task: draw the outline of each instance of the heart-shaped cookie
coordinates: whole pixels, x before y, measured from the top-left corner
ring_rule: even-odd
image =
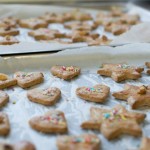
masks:
[[[77,96],[78,96],[83,99],[94,102],[104,102],[108,96],[110,91],[110,88],[107,86],[106,85],[99,84],[97,85],[93,86],[95,87],[80,87],[76,89],[76,92]]]
[[[7,76],[6,74],[0,73],[0,89],[4,89],[15,85],[17,84],[17,80],[16,79],[12,79]]]
[[[58,150],[99,150],[100,148],[100,140],[96,135],[92,134],[82,134],[84,135],[72,136],[66,136],[68,135],[58,137],[57,140],[57,144]]]
[[[54,66],[51,68],[51,72],[54,76],[58,76],[56,77],[61,78],[65,80],[69,80],[75,77],[76,75],[77,77],[80,73],[80,68],[75,66],[65,67],[66,66],[62,66],[56,65],[58,66]]]
[[[32,117],[34,118],[30,119],[29,123],[31,127],[35,130],[40,131],[38,132],[51,133],[66,133],[67,131],[67,123],[63,112],[57,110],[53,110],[48,112],[42,116]]]
[[[0,135],[4,135],[2,136],[8,135],[9,131],[10,131],[10,127],[9,120],[7,114],[6,114],[2,112],[0,112]]]
[[[32,86],[36,85],[42,82],[43,82],[44,78],[44,75],[42,73],[38,72],[29,72],[31,73],[27,72],[16,72],[14,75],[14,77],[17,81],[18,86],[22,87],[23,88],[28,88]]]
[[[5,105],[7,105],[5,104],[9,101],[9,97],[8,94],[3,91],[0,90],[0,108],[4,106]]]
[[[27,92],[27,96],[29,100],[37,103],[49,106],[54,105],[57,101],[58,100],[60,99],[61,93],[61,92],[58,88],[54,87],[51,87],[43,90],[41,89],[34,89]]]

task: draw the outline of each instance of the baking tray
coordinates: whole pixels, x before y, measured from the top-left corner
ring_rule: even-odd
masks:
[[[21,39],[22,42],[21,43],[9,46],[5,46],[1,45],[0,48],[0,54],[1,56],[5,55],[22,54],[36,53],[47,52],[51,52],[63,50],[69,48],[85,47],[88,46],[86,43],[66,44],[52,43],[43,43],[35,42],[32,38],[27,36],[26,32],[27,30],[25,29],[21,31],[23,36],[19,36],[16,38]],[[72,7],[66,7],[52,6],[26,5],[1,5],[1,9],[0,14],[1,14],[1,18],[6,17],[12,15],[17,17],[22,18],[36,17],[48,11],[49,12],[67,12],[72,10],[76,8]],[[141,21],[146,22],[146,21],[150,21],[150,12],[137,6],[130,4],[126,4],[128,5],[122,5],[122,8],[132,14],[133,14],[137,13],[141,15]],[[93,14],[91,15],[96,15],[98,12],[98,10],[90,9],[81,9],[81,11],[87,12]],[[114,37],[112,34],[108,33],[104,33],[103,28],[99,28],[97,31],[102,34],[106,34],[109,38],[113,39]],[[112,46],[117,46],[123,44],[121,43]],[[25,11],[27,10],[33,10],[31,11]],[[59,29],[60,26],[57,25]],[[61,30],[64,30],[62,27]]]
[[[60,135],[50,134],[43,134],[35,131],[31,129],[27,121],[34,116],[43,114],[49,110],[55,109],[60,110],[64,112],[68,123],[69,135],[77,135],[83,133],[95,133],[100,138],[102,142],[102,146],[101,150],[109,150],[107,149],[116,150],[136,150],[140,142],[141,138],[135,138],[131,136],[123,136],[115,140],[111,141],[106,140],[103,135],[99,132],[82,130],[80,126],[82,122],[89,118],[89,110],[91,106],[102,107],[106,107],[111,108],[117,104],[122,104],[128,109],[130,109],[128,105],[124,102],[116,100],[110,95],[105,103],[101,104],[96,103],[88,102],[77,97],[75,93],[76,88],[83,86],[92,86],[96,84],[102,83],[108,85],[111,89],[111,93],[122,89],[124,84],[127,83],[138,85],[144,84],[146,85],[150,84],[150,77],[143,73],[141,79],[134,81],[130,80],[126,82],[117,83],[110,78],[100,77],[96,72],[102,63],[115,63],[126,62],[130,64],[136,65],[143,66],[145,62],[150,60],[150,44],[131,44],[118,47],[114,48],[105,46],[97,47],[92,47],[69,50],[63,51],[56,54],[49,55],[33,56],[13,57],[4,59],[0,57],[0,68],[1,72],[6,73],[13,77],[13,72],[20,71],[40,71],[44,73],[45,82],[41,84],[33,87],[34,88],[43,88],[53,86],[60,88],[62,93],[62,96],[59,102],[57,102],[55,106],[46,107],[32,102],[27,99],[26,94],[29,89],[24,90],[19,87],[15,87],[4,90],[10,95],[10,100],[8,104],[0,111],[2,111],[8,114],[10,120],[11,130],[9,137],[0,137],[0,141],[5,141],[9,142],[14,143],[20,140],[27,140],[34,143],[38,150],[57,150],[56,145],[56,137]],[[51,75],[50,70],[51,67],[56,64],[63,65],[75,65],[81,67],[81,75],[75,79],[70,81],[65,81],[61,79],[55,77]],[[147,110],[141,112],[146,112],[147,116],[144,122],[141,126],[143,130],[143,134],[146,136],[150,136],[150,112]]]

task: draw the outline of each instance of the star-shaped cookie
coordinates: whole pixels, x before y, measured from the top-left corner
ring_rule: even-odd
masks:
[[[36,150],[35,146],[31,143],[26,141],[21,141],[19,142],[18,142],[14,144],[7,143],[1,142],[0,143],[0,150]]]
[[[0,89],[3,89],[8,88],[17,84],[17,80],[12,78],[9,78],[6,74],[0,73]]]
[[[106,76],[110,77],[117,82],[119,82],[129,79],[133,79],[133,80],[137,79],[141,77],[141,73],[144,69],[144,68],[132,66],[125,64],[102,64],[102,68],[101,68],[96,72],[99,74],[103,76]]]
[[[101,103],[105,101],[109,94],[110,90],[111,89],[107,86],[102,84],[98,84],[98,85],[93,86],[95,87],[80,87],[76,89],[76,93],[77,95],[78,96],[83,99],[94,102],[99,102]]]
[[[23,88],[28,88],[32,86],[36,85],[43,82],[44,81],[44,77],[43,73],[37,72],[16,72],[14,75],[14,77],[17,81],[18,86],[22,87]]]
[[[141,113],[131,112],[127,110],[121,105],[117,105],[112,109],[108,109],[98,108],[92,107],[90,110],[90,120],[82,123],[81,127],[85,129],[91,129],[100,130],[103,135],[108,139],[110,140],[116,138],[122,134],[128,134],[134,136],[141,136],[142,134],[142,130],[139,124],[139,123],[143,122],[146,116],[146,115]]]
[[[67,131],[67,124],[64,113],[60,111],[56,110],[52,110],[54,111],[50,111],[41,116],[34,117],[31,119],[29,121],[30,126],[35,130],[40,131],[38,132],[49,133],[66,133]]]
[[[60,98],[61,94],[61,92],[58,88],[54,87],[49,87],[51,88],[43,89],[34,89],[30,90],[27,92],[27,96],[29,100],[34,102],[48,106],[54,105]]]
[[[132,109],[137,109],[142,108],[148,106],[150,106],[150,86],[146,86],[142,85],[143,86],[138,86],[126,84],[125,83],[124,90],[118,92],[114,92],[113,95],[116,99],[124,100],[128,102]]]
[[[10,127],[9,120],[7,114],[6,114],[2,112],[0,112],[0,135],[4,136],[8,135],[10,131]]]
[[[143,137],[142,140],[140,147],[140,149],[138,150],[149,150],[150,148],[150,138],[146,137]]]
[[[82,134],[84,135],[74,136],[61,136],[57,138],[57,144],[58,150],[86,150],[84,149],[89,150],[99,150],[100,148],[100,140],[96,135],[92,134]]]
[[[76,75],[77,77],[80,73],[80,68],[75,66],[65,66],[55,65],[57,66],[53,66],[51,69],[51,72],[53,75],[59,77],[57,78],[61,78],[65,80],[69,80],[75,77]]]

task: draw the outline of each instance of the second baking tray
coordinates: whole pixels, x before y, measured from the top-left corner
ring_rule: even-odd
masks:
[[[34,40],[27,36],[23,29],[21,36],[16,37],[22,41],[21,43],[9,46],[0,46],[0,56],[4,55],[25,54],[35,53],[48,52],[52,52],[62,50],[69,48],[84,47],[88,45],[85,43],[68,44],[50,43],[43,43],[35,42]],[[1,17],[6,17],[12,15],[21,18],[27,18],[40,16],[40,15],[45,13],[46,12],[66,12],[70,11],[74,9],[73,7],[68,7],[50,6],[28,5],[1,5],[1,13],[0,11]],[[149,21],[150,15],[150,14],[148,11],[138,7],[131,4],[125,5],[124,3],[121,8],[125,9],[127,11],[132,14],[138,13],[141,17],[141,21],[145,22]],[[81,11],[83,11],[93,14],[91,15],[96,15],[98,11],[98,10],[85,9],[81,9]],[[99,27],[98,32],[101,34],[105,34],[110,38],[114,38],[114,36],[112,34],[108,33],[104,33],[103,29]],[[28,10],[33,10],[31,11],[26,11]],[[112,5],[111,3],[110,7]],[[105,5],[101,6],[104,7],[104,6]],[[63,30],[63,28],[60,29]],[[58,28],[60,27],[59,25]]]

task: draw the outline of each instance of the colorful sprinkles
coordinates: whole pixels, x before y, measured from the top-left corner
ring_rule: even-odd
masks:
[[[68,67],[62,66],[62,70],[65,71],[71,71],[75,72],[79,71],[79,69],[75,67],[72,66]]]
[[[95,88],[91,87],[93,88],[86,88],[86,91],[93,92],[97,92],[97,93],[101,92],[101,89],[99,88]]]

